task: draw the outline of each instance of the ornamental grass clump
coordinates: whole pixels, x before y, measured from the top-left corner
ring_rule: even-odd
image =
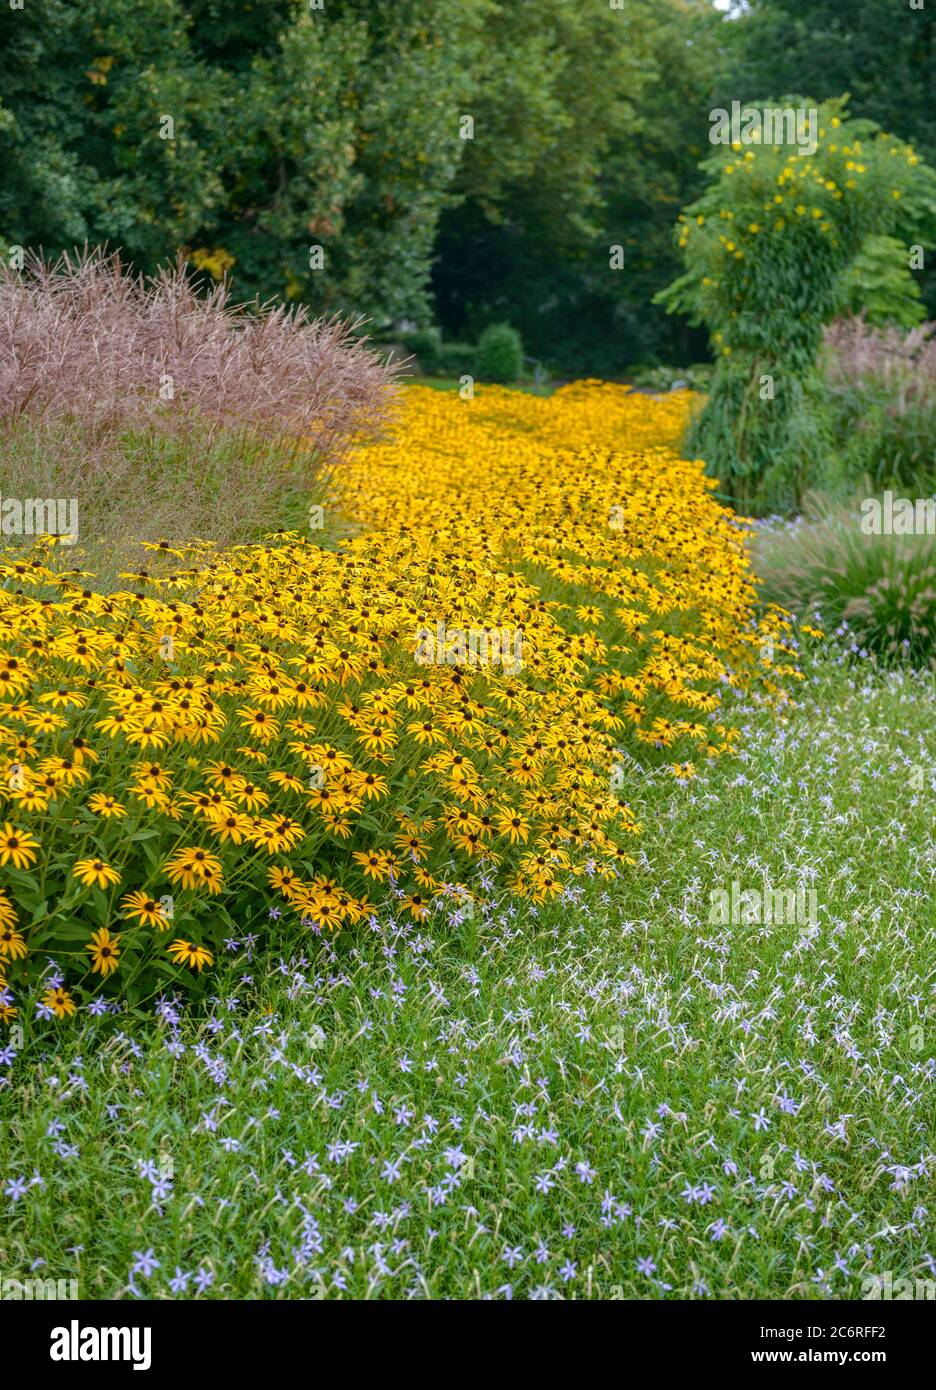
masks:
[[[778,702],[797,673],[789,622],[778,608],[758,617],[743,524],[717,502],[699,464],[673,452],[687,406],[585,382],[545,399],[493,388],[473,400],[411,387],[395,438],[360,447],[335,478],[332,505],[344,509],[349,533],[335,548],[321,548],[295,532],[228,549],[153,542],[116,592],[100,593],[43,545],[0,565],[0,954],[6,978],[0,1008],[11,1018],[22,978],[42,978],[45,1011],[64,1018],[82,1001],[113,995],[133,1004],[174,983],[198,988],[228,939],[263,927],[282,935],[284,915],[298,927],[329,932],[363,923],[385,903],[419,923],[443,905],[470,905],[475,886],[493,884],[541,904],[576,876],[626,872],[639,825],[627,797],[642,761],[656,760],[681,780],[734,747],[731,690]]]
[[[392,416],[394,393],[386,389],[393,376],[355,333],[358,324],[310,319],[303,309],[233,306],[223,282],[204,295],[196,294],[183,261],[147,280],[130,272],[117,255],[87,251],[51,264],[31,255],[20,272],[0,266],[0,447],[4,456],[3,497],[74,499],[78,517],[76,556],[98,562],[130,541],[165,534],[177,541],[208,535],[219,542],[256,536],[274,520],[284,495],[311,490],[322,470],[340,461],[353,437],[375,432]]]
[[[845,480],[853,486],[868,476],[874,489],[903,488],[919,496],[930,495],[936,487],[936,323],[923,323],[906,332],[895,326],[873,327],[859,316],[835,321],[824,333],[823,362],[835,437],[840,443]]]
[[[936,669],[936,535],[925,526],[899,535],[888,529],[879,534],[868,528],[866,520],[873,493],[869,480],[862,493],[842,502],[819,494],[806,496],[804,515],[793,524],[766,526],[754,543],[754,558],[766,598],[799,615],[818,618],[855,655],[869,656],[885,665],[905,664],[920,669]]]

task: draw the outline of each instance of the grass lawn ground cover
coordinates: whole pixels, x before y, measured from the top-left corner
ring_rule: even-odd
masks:
[[[391,889],[369,922],[333,936],[291,922],[271,951],[234,935],[212,979],[212,998],[186,1007],[167,990],[150,1021],[84,1013],[64,1026],[35,1020],[24,996],[24,1028],[3,1039],[0,1103],[0,1265],[9,1277],[76,1278],[80,1297],[859,1298],[871,1277],[936,1278],[931,1215],[934,1156],[934,787],[936,699],[932,677],[880,672],[832,653],[811,667],[798,704],[780,721],[764,707],[739,706],[740,750],[686,782],[648,773],[631,799],[643,827],[635,869],[614,883],[581,877],[544,905],[510,902],[478,871],[475,904],[418,922],[396,910]],[[712,897],[733,884],[813,888],[816,909],[794,924],[720,920]]]

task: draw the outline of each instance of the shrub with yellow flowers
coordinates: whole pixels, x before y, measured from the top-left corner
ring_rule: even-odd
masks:
[[[752,102],[745,111],[758,112],[765,107],[817,113],[814,143],[758,144],[758,129],[749,132],[750,144],[740,140],[720,148],[704,165],[710,180],[702,196],[679,216],[675,237],[687,270],[656,298],[671,311],[683,312],[708,328],[717,368],[707,403],[688,437],[687,447],[705,459],[738,505],[763,511],[794,508],[806,489],[834,483],[834,452],[825,420],[826,390],[816,367],[823,327],[848,305],[854,286],[851,271],[867,246],[895,233],[908,241],[927,240],[936,214],[936,175],[909,146],[866,120],[849,118],[844,98],[823,103],[789,96],[776,103]],[[910,280],[908,248],[903,273]]]
[[[293,532],[221,552],[206,543],[148,545],[152,557],[118,592],[98,593],[83,573],[62,569],[50,542],[0,564],[0,964],[0,1011],[12,1018],[17,979],[43,976],[45,1009],[63,1018],[89,993],[121,994],[131,1005],[176,981],[197,985],[226,942],[286,912],[308,927],[330,931],[364,921],[389,894],[397,911],[422,921],[438,906],[468,903],[479,875],[537,903],[556,895],[572,875],[618,873],[640,828],[627,798],[628,768],[640,757],[666,761],[679,779],[731,749],[736,736],[724,698],[735,687],[781,701],[796,666],[782,609],[756,616],[744,524],[714,498],[701,464],[680,459],[675,449],[689,407],[684,393],[659,402],[617,386],[585,381],[546,398],[491,388],[471,400],[413,387],[393,438],[359,447],[336,481],[333,503],[347,517],[346,535],[330,549]]]

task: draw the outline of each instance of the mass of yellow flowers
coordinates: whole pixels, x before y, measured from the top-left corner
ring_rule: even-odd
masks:
[[[146,563],[119,592],[101,593],[82,572],[64,569],[49,541],[0,566],[0,1017],[14,1018],[16,980],[42,974],[47,1013],[68,1017],[78,997],[119,992],[133,1004],[178,978],[195,982],[230,940],[274,923],[284,911],[319,932],[360,923],[384,906],[418,921],[469,905],[481,881],[543,903],[574,876],[621,873],[640,827],[628,802],[628,766],[652,758],[683,779],[732,748],[737,735],[724,700],[733,689],[780,702],[797,671],[786,614],[773,608],[757,616],[744,523],[719,503],[701,465],[677,455],[690,398],[683,392],[658,401],[622,387],[586,380],[544,397],[491,387],[473,396],[409,387],[391,439],[361,445],[329,481],[328,509],[342,518],[343,539],[327,547],[295,532],[221,552],[206,544],[151,543]]]

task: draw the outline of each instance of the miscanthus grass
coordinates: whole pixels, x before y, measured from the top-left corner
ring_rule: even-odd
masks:
[[[76,1278],[81,1297],[416,1298],[860,1298],[873,1277],[934,1279],[934,881],[933,796],[936,783],[936,699],[932,677],[872,673],[832,657],[805,682],[801,706],[778,725],[775,714],[747,711],[742,751],[689,783],[648,776],[634,800],[646,828],[637,870],[618,883],[576,882],[545,906],[488,900],[480,883],[476,907],[427,925],[383,907],[372,921],[332,937],[292,926],[275,956],[233,937],[210,1003],[183,1008],[164,998],[150,1024],[108,1014],[51,1025],[23,1009],[23,1030],[4,1037],[0,1097],[0,1271],[4,1278]],[[712,921],[711,895],[732,887],[815,890],[814,921]]]

